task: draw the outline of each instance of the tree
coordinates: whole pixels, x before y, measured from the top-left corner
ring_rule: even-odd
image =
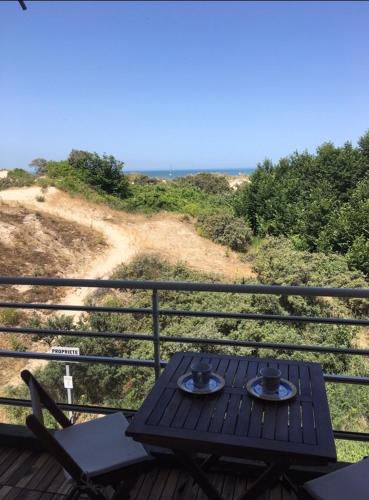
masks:
[[[124,163],[118,160],[114,156],[104,154],[100,156],[96,153],[91,153],[86,151],[76,150],[72,150],[68,159],[68,163],[81,174],[86,183],[103,192],[123,198],[127,197],[129,190],[127,177],[122,173]]]
[[[358,140],[359,147],[363,155],[369,160],[369,131],[368,131]]]
[[[47,160],[43,158],[37,158],[33,160],[32,160],[30,164],[28,165],[36,169],[37,174],[43,174],[47,173]]]

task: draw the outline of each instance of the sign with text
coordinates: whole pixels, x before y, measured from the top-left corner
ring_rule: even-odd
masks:
[[[64,388],[67,389],[73,389],[73,380],[72,376],[64,376]]]
[[[77,347],[66,347],[56,346],[51,348],[50,352],[51,354],[70,355],[68,356],[72,355],[79,356],[80,354],[80,349]]]

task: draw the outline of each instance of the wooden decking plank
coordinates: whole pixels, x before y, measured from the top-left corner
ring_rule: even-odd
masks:
[[[50,460],[50,455],[47,453],[42,453],[38,455],[36,460],[31,467],[28,472],[23,475],[23,477],[19,478],[18,482],[14,484],[14,486],[22,488],[26,487],[30,481],[34,478],[37,472],[44,474],[44,467],[46,463]]]
[[[5,486],[7,487],[3,487],[1,491],[3,491],[3,488],[7,488],[8,489],[4,491],[4,495],[2,497],[0,494],[0,498],[3,500],[15,500],[17,497],[20,498],[22,497],[20,496],[24,490],[19,488],[15,488],[10,486]]]
[[[169,475],[168,475],[165,487],[162,492],[160,498],[160,500],[172,499],[177,486],[179,474],[179,470],[172,467],[172,468],[169,469]]]
[[[248,482],[247,478],[242,478],[244,477],[237,476],[235,479],[234,496],[234,500],[238,499],[243,495],[244,495],[248,487]]]
[[[0,486],[0,499],[3,500],[6,496],[13,488],[11,486],[3,485],[4,486]]]
[[[234,496],[235,486],[235,477],[230,475],[231,474],[226,474],[224,478],[224,482],[222,492],[222,496],[226,499],[232,500]]]
[[[48,476],[37,485],[37,489],[40,490],[52,493],[59,493],[60,491],[55,489],[55,481],[57,478],[58,480],[60,473],[65,480],[61,483],[64,487],[64,483],[67,482],[68,486],[67,491],[70,489],[73,483],[70,479],[66,477],[63,471],[60,471],[60,466],[56,462],[49,470]]]
[[[0,452],[0,466],[6,461],[8,460],[9,456],[14,455],[14,451],[16,451],[12,448],[11,448],[5,447],[7,448],[2,448]]]
[[[29,458],[29,459],[24,461],[8,478],[6,484],[13,486],[22,488],[24,486],[21,484],[17,484],[21,481],[24,482],[31,478],[33,474],[35,465],[39,458],[39,453],[33,453]]]
[[[141,488],[140,489],[137,496],[137,500],[142,500],[150,498],[153,486],[155,482],[159,472],[158,468],[151,470],[146,476]]]
[[[144,481],[148,473],[144,473],[140,475],[135,484],[133,488],[131,489],[130,494],[130,498],[133,500],[137,499],[138,497],[138,493],[143,484]]]
[[[279,484],[278,484],[274,486],[272,490],[270,490],[269,497],[269,499],[267,500],[283,500],[283,489],[281,485]]]
[[[0,484],[7,484],[7,482],[14,472],[26,462],[32,456],[32,452],[30,451],[23,451],[6,469],[0,476]]]
[[[0,484],[2,483],[1,479],[1,475],[6,472],[7,469],[16,461],[20,454],[19,450],[13,449],[10,453],[6,455],[6,457],[3,461],[0,466]]]
[[[53,472],[56,467],[57,463],[50,454],[49,457],[43,467],[37,470],[29,482],[26,486],[30,489],[40,490],[47,485],[49,485],[52,480],[55,476]],[[55,490],[53,491],[56,493],[59,491]]]
[[[160,468],[156,479],[153,485],[150,496],[150,500],[160,500],[162,493],[165,489],[168,478],[169,478],[170,472],[169,468],[161,467],[163,468]]]

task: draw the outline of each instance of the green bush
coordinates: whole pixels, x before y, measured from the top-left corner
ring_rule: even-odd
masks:
[[[241,187],[234,200],[234,206],[237,214],[246,217],[255,233],[260,236],[288,236],[299,250],[321,251],[328,253],[335,252],[348,255],[351,266],[369,274],[368,258],[369,204],[369,158],[367,152],[369,132],[360,139],[357,148],[348,143],[336,148],[332,143],[324,143],[317,150],[315,154],[295,153],[275,164],[268,160],[259,165],[251,177],[251,182]]]
[[[195,188],[181,186],[171,181],[170,182],[155,184],[131,185],[130,197],[124,200],[124,206],[127,210],[136,211],[142,211],[147,213],[156,212],[163,210],[177,212],[187,214],[192,216],[196,216],[202,213],[213,213],[221,211],[232,212],[231,204],[226,202],[223,198],[215,195],[209,195]]]
[[[204,215],[199,217],[197,225],[200,233],[218,243],[228,246],[232,249],[238,251],[246,251],[246,250],[250,243],[253,235],[250,228],[242,218],[236,217],[229,214],[216,214],[214,215]]]
[[[99,191],[113,195],[119,198],[125,198],[129,193],[127,176],[123,174],[122,170],[124,164],[113,156],[104,154],[100,156],[96,153],[91,153],[86,151],[76,150],[72,150],[68,158],[69,165],[78,172],[81,177],[86,183]]]
[[[220,194],[229,193],[231,189],[227,180],[224,176],[210,173],[199,173],[199,174],[178,178],[175,182],[180,186],[187,187],[191,187],[196,188],[208,194]]]
[[[14,187],[26,187],[32,185],[35,181],[35,176],[26,171],[22,169],[17,168],[9,171],[7,177],[0,179],[0,190],[2,190]]]

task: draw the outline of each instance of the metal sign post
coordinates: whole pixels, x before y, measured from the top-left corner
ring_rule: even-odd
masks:
[[[64,387],[67,392],[67,403],[72,405],[73,400],[72,396],[73,384],[73,377],[71,376],[69,363],[66,363],[65,367],[66,371],[64,378],[63,376],[64,382]],[[64,347],[56,346],[51,348],[50,352],[53,354],[59,354],[66,355],[79,356],[80,352],[79,348],[71,347]],[[69,410],[68,414],[71,421],[73,424],[73,412]]]

